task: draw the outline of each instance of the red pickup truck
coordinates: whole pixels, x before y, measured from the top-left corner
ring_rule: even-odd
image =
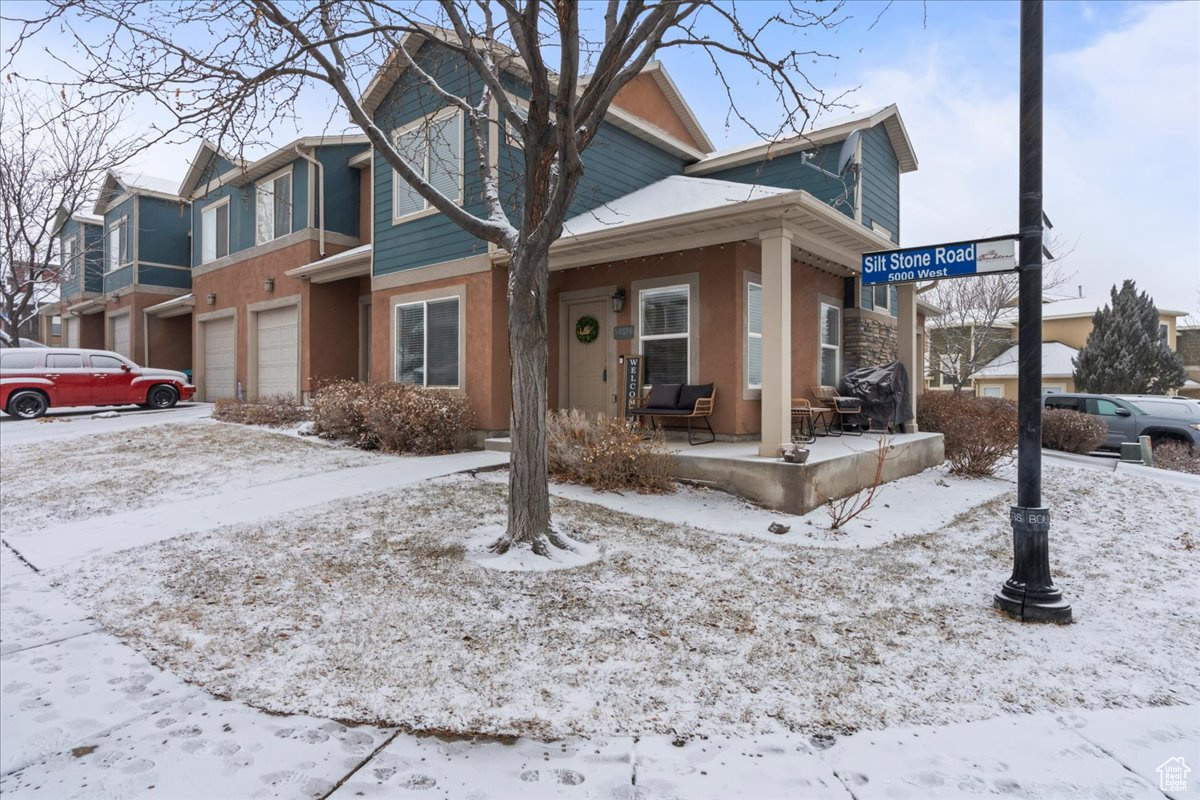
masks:
[[[67,348],[29,348],[0,349],[0,409],[15,417],[32,420],[43,415],[51,407],[137,405],[149,408],[171,408],[181,400],[188,401],[194,396],[196,389],[182,372],[141,367],[115,352]]]

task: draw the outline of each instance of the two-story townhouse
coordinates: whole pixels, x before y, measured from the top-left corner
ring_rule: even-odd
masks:
[[[645,382],[714,383],[718,398],[712,424],[718,435],[759,437],[767,453],[787,437],[792,396],[807,397],[811,386],[835,383],[849,366],[900,357],[919,380],[918,311],[914,287],[900,287],[888,301],[895,311],[886,315],[896,336],[889,353],[847,349],[847,320],[866,304],[857,291],[862,252],[893,248],[899,237],[899,174],[916,168],[916,157],[895,106],[803,136],[717,153],[661,65],[655,64],[617,96],[608,118],[584,156],[585,170],[564,235],[551,250],[550,302],[550,406],[619,414],[618,371],[625,355],[642,354]],[[470,398],[482,430],[508,428],[510,387],[507,342],[505,253],[480,242],[428,207],[376,154],[374,183],[373,340],[371,377],[459,389]],[[362,99],[377,123],[403,146],[425,154],[426,175],[477,214],[484,210],[474,144],[463,136],[464,121],[395,60],[382,71]],[[469,99],[479,91],[466,66],[432,37],[404,42],[423,71]],[[512,204],[520,187],[521,150],[498,119],[486,147],[500,169],[502,197]],[[839,172],[837,162],[852,134],[852,167]],[[581,321],[597,324],[599,337],[575,335]],[[523,85],[514,75],[511,91],[519,104]]]
[[[190,284],[188,203],[178,195],[174,182],[145,175],[128,175],[110,171],[104,180],[93,213],[101,219],[101,294],[72,305],[69,310],[80,319],[81,343],[83,331],[101,327],[103,346],[141,363],[187,371],[191,365],[190,329],[186,326],[150,326],[145,310],[167,299],[188,293]]]
[[[370,227],[364,225],[362,171],[370,168],[365,136],[315,136],[298,139],[252,162],[242,162],[203,142],[180,189],[191,201],[193,288],[191,295],[153,309],[159,315],[189,315],[195,326],[195,379],[200,399],[289,395],[305,399],[322,380],[362,377],[369,292]]]
[[[57,302],[47,304],[40,309],[41,323],[40,341],[54,346],[104,348],[103,315],[85,315],[73,313],[71,308],[81,304],[90,305],[90,301],[103,293],[103,218],[89,214],[60,208],[54,222],[53,235],[57,240],[58,257],[60,266]]]

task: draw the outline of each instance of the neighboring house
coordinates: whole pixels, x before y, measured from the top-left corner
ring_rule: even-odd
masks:
[[[1018,344],[1012,344],[973,375],[976,395],[984,397],[998,397],[1016,400],[1018,396]],[[1075,391],[1073,359],[1078,356],[1078,350],[1060,342],[1043,342],[1042,347],[1042,394]]]
[[[918,310],[912,285],[863,298],[858,290],[862,252],[893,248],[899,240],[899,175],[916,169],[916,157],[894,105],[793,139],[716,152],[661,65],[655,64],[617,95],[608,118],[584,156],[585,171],[563,235],[550,251],[550,407],[619,414],[618,368],[622,356],[643,353],[645,382],[714,383],[718,392],[712,426],[719,435],[763,438],[765,453],[789,436],[791,396],[809,397],[811,386],[834,383],[850,367],[903,358],[913,376],[920,367],[917,342]],[[374,155],[371,379],[408,381],[460,390],[470,397],[481,430],[507,430],[510,412],[505,253],[475,239],[429,207]],[[405,146],[415,141],[440,155],[428,177],[458,195],[469,211],[483,213],[474,143],[463,139],[464,122],[393,60],[369,87],[363,101],[375,122]],[[472,97],[479,87],[464,64],[434,40],[409,37],[403,46],[450,90]],[[514,206],[520,189],[522,152],[507,135],[486,143],[501,169],[501,197]],[[815,168],[832,169],[847,137],[857,130],[857,168],[841,179]],[[581,342],[573,333],[584,316],[599,321],[600,338]],[[886,336],[862,336],[863,319],[886,329]],[[520,104],[523,84],[512,75],[512,93]],[[617,326],[631,326],[631,338],[615,338]]]
[[[93,212],[101,219],[100,279],[98,295],[90,267],[93,250],[86,246],[84,253],[83,290],[78,301],[67,305],[67,313],[78,318],[80,346],[92,346],[115,351],[138,362],[171,369],[185,370],[191,367],[191,330],[186,322],[170,326],[150,326],[144,310],[167,299],[188,293],[190,282],[188,202],[179,197],[173,182],[142,175],[127,175],[110,170],[102,186]],[[85,243],[92,232],[93,220],[86,221]]]
[[[58,238],[58,248],[61,265],[58,301],[41,309],[43,336],[54,336],[53,330],[57,321],[59,336],[57,344],[68,347],[105,348],[103,313],[79,314],[71,312],[71,306],[86,305],[103,294],[103,236],[104,222],[102,217],[81,212],[71,213],[66,209],[60,209],[55,221],[54,236]]]
[[[1176,332],[1176,351],[1182,356],[1189,379],[1188,383],[1180,390],[1180,394],[1191,397],[1200,397],[1200,325],[1177,325]]]
[[[165,318],[195,312],[195,378],[200,399],[289,395],[306,399],[321,381],[366,377],[370,322],[370,154],[365,136],[303,137],[253,162],[243,163],[203,142],[180,189],[192,203],[193,290],[191,296],[150,310]]]

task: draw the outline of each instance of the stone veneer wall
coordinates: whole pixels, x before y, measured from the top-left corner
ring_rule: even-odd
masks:
[[[844,309],[843,374],[862,367],[879,365],[897,360],[898,346],[897,321],[894,317],[859,308]]]

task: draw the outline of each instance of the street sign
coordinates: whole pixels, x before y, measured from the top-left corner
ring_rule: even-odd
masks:
[[[1016,270],[1015,237],[1005,236],[973,241],[941,244],[921,247],[869,253],[862,255],[862,284],[867,285],[901,283],[971,276],[990,273]]]

